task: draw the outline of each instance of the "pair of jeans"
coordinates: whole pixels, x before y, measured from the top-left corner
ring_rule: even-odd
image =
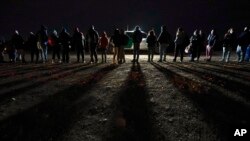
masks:
[[[228,47],[223,47],[223,50],[222,57],[221,61],[229,62],[231,51],[232,50]]]
[[[170,44],[160,44],[159,52],[160,54],[160,60],[161,62],[163,57],[163,60],[166,60],[166,50],[169,45]]]

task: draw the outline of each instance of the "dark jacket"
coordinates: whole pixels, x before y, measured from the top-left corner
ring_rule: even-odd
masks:
[[[120,47],[121,45],[121,35],[120,34],[116,34],[112,36],[111,37],[110,41],[113,42],[115,47]]]
[[[17,49],[23,49],[24,47],[24,41],[21,35],[17,34],[14,34],[12,37],[11,41],[14,48]]]
[[[141,43],[142,39],[142,35],[143,33],[139,30],[135,30],[137,31],[134,31],[132,38],[133,39],[133,43]]]
[[[69,34],[70,33],[65,32],[67,31],[62,31],[59,36],[59,39],[62,46],[64,48],[62,49],[69,50],[69,46],[70,44],[71,38]]]
[[[149,35],[147,38],[146,42],[148,43],[148,47],[156,47],[157,43],[157,37],[153,35]]]
[[[250,43],[250,32],[248,31],[243,31],[239,36],[237,40],[238,45],[242,46],[243,47],[247,47]]]
[[[228,33],[226,34],[225,35],[223,41],[223,47],[235,48],[236,39],[236,35],[234,33],[232,34]]]
[[[42,45],[47,45],[48,39],[48,37],[47,30],[46,29],[38,31],[37,36],[38,41],[41,42]]]
[[[38,50],[37,45],[37,38],[34,34],[30,34],[26,43],[27,47],[32,51],[37,51]]]
[[[80,32],[75,32],[73,35],[72,40],[72,44],[75,49],[83,49],[84,47],[84,37],[82,33]]]
[[[99,36],[97,32],[98,31],[96,31],[93,29],[89,29],[86,35],[86,42],[89,44],[96,44],[97,45],[99,40]]]
[[[171,35],[165,30],[161,32],[158,38],[158,42],[161,44],[170,44],[172,39],[171,40]]]

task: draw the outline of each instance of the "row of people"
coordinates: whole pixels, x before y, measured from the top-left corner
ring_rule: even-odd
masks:
[[[84,57],[84,51],[87,47],[90,51],[91,62],[98,62],[97,53],[97,48],[100,47],[102,62],[106,62],[107,50],[109,46],[113,46],[113,63],[125,63],[125,56],[124,49],[128,44],[129,38],[125,33],[123,29],[115,29],[114,33],[109,40],[106,32],[103,32],[100,38],[98,33],[92,25],[85,36],[80,32],[78,28],[75,28],[72,38],[64,27],[59,35],[55,29],[51,35],[48,35],[46,26],[41,26],[41,29],[35,34],[31,32],[27,41],[25,42],[20,34],[16,31],[11,40],[10,46],[7,50],[11,61],[15,61],[19,59],[25,62],[25,48],[29,48],[31,55],[31,62],[34,62],[34,56],[36,56],[36,62],[38,62],[39,58],[44,62],[48,61],[48,46],[52,47],[52,63],[55,63],[55,56],[61,62],[69,62],[70,55],[69,54],[71,47],[75,48],[77,55],[77,61],[80,62],[80,57],[82,58],[81,62],[85,62]],[[199,60],[202,48],[206,48],[206,61],[211,61],[213,50],[218,41],[218,36],[213,28],[207,38],[207,42],[201,30],[195,30],[192,36],[189,38],[182,28],[178,28],[176,34],[175,39],[173,40],[166,26],[162,26],[160,36],[156,37],[154,30],[150,30],[147,37],[148,53],[148,61],[153,61],[154,54],[156,46],[159,46],[159,53],[160,57],[159,62],[166,61],[166,50],[174,41],[175,47],[175,51],[173,61],[176,61],[178,55],[180,54],[180,61],[183,62],[184,51],[190,55],[190,61]],[[228,62],[230,58],[230,54],[234,47],[237,46],[236,52],[238,57],[238,62],[241,62],[245,60],[249,60],[249,53],[247,52],[247,48],[250,44],[250,34],[249,30],[246,26],[243,31],[237,38],[232,28],[230,28],[223,38],[223,52],[221,61],[225,61]],[[137,25],[135,30],[131,38],[134,44],[133,57],[132,62],[138,62],[140,53],[139,52],[143,33]],[[60,55],[60,54],[62,54],[62,60]]]

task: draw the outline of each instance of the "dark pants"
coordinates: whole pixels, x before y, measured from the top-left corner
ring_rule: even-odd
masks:
[[[133,59],[138,61],[139,59],[140,43],[134,43],[133,57]]]
[[[34,60],[34,55],[36,55],[36,64],[38,62],[39,56],[39,51],[37,50],[31,50],[31,62],[35,61]]]
[[[183,59],[185,47],[184,45],[177,45],[176,43],[175,48],[175,52],[174,61],[176,61],[176,59],[179,53],[180,53],[180,60],[183,61]]]
[[[97,45],[95,44],[91,44],[90,48],[90,52],[91,62],[97,62],[98,62],[97,53]],[[94,60],[93,56],[94,58],[95,56],[95,61]]]
[[[52,59],[54,60],[55,59],[55,55],[57,55],[57,59],[60,60],[60,46],[54,46],[53,49]]]
[[[64,46],[62,50],[62,60],[65,64],[65,62],[68,63],[69,63],[69,47],[68,46]]]
[[[82,58],[82,62],[84,62],[84,49],[82,48],[77,48],[77,62],[81,61],[80,60],[80,54]]]
[[[102,59],[103,60],[101,61],[106,63],[107,50],[104,48],[99,49],[101,50]]]

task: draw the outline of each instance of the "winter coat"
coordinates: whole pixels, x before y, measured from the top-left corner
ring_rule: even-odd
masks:
[[[146,42],[148,43],[148,47],[156,47],[157,43],[157,37],[153,35],[149,35],[147,38]]]
[[[132,38],[133,39],[133,43],[141,43],[142,39],[142,35],[143,33],[139,30],[135,30],[137,31],[134,31]]]

